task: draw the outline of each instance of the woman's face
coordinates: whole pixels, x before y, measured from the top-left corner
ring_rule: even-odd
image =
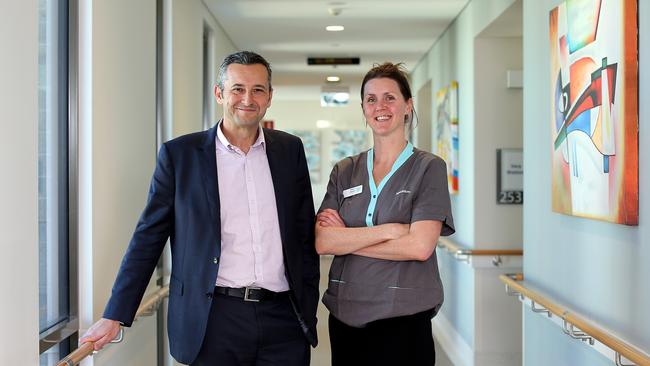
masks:
[[[400,91],[398,83],[394,80],[389,78],[377,78],[367,81],[365,86],[362,104],[363,112],[366,120],[375,135],[384,136],[389,136],[395,134],[404,138],[405,115],[410,115],[412,108],[412,100],[406,101]]]

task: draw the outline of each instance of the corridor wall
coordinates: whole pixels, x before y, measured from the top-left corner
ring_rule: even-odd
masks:
[[[174,1],[166,0],[171,2],[172,18],[172,26],[171,60],[172,68],[171,81],[172,96],[171,103],[172,107],[171,114],[171,134],[168,138],[177,137],[181,135],[202,130],[203,92],[203,29],[205,25],[212,29],[214,53],[211,57],[214,61],[214,75],[217,75],[219,66],[225,56],[238,50],[205,5],[202,0],[182,1]],[[222,108],[218,105],[212,119],[214,124],[222,115]],[[210,82],[213,86],[216,82],[216,78]]]
[[[156,82],[156,0],[134,2],[119,0],[109,2],[85,1],[87,12],[81,15],[87,22],[86,34],[92,35],[87,44],[89,53],[82,59],[81,67],[87,69],[89,74],[82,85],[81,98],[89,98],[81,107],[80,133],[81,159],[90,159],[81,163],[80,173],[89,192],[82,200],[80,231],[85,231],[87,240],[81,240],[80,298],[83,328],[87,327],[102,314],[121,260],[145,203],[157,153],[156,134],[156,89],[160,87]],[[164,62],[171,65],[163,75],[170,99],[163,99],[163,140],[202,129],[203,69],[203,25],[208,24],[212,28],[215,42],[213,58],[220,62],[225,55],[234,51],[234,47],[201,0],[165,3],[171,22],[164,24],[171,37],[163,47],[167,51]],[[128,329],[123,344],[109,347],[84,363],[90,365],[143,365],[156,363],[157,353],[156,316],[143,318]],[[85,282],[85,278],[92,278],[91,282]],[[150,290],[155,287],[152,280]]]
[[[650,133],[646,122],[650,120],[650,108],[646,102],[650,97],[650,49],[647,37],[650,32],[650,1],[638,0],[639,49],[639,226],[626,226],[558,214],[551,211],[551,138],[549,97],[550,93],[549,38],[549,11],[561,2],[554,0],[524,0],[524,137],[526,174],[524,180],[527,201],[524,207],[524,278],[560,301],[650,354],[650,280],[650,265],[650,226],[647,221],[650,199],[643,191],[649,179],[648,148]],[[529,366],[543,365],[576,366],[612,365],[613,363],[581,342],[571,339],[563,334],[560,328],[551,324],[543,317],[526,310],[524,314],[524,365]]]
[[[430,82],[432,95],[453,81],[458,81],[459,127],[459,191],[451,197],[457,232],[451,239],[465,247],[480,249],[488,248],[515,249],[522,247],[522,206],[496,205],[496,148],[521,148],[522,91],[506,89],[506,69],[522,69],[521,22],[518,33],[505,34],[492,30],[494,23],[502,23],[504,14],[509,18],[521,18],[521,2],[510,0],[475,0],[470,2],[411,73],[414,91]],[[519,305],[502,296],[502,287],[497,279],[499,273],[520,270],[521,262],[519,258],[508,258],[497,267],[490,260],[472,259],[470,264],[457,261],[444,250],[438,249],[437,254],[445,292],[445,301],[440,313],[434,319],[434,333],[454,365],[521,365]],[[436,112],[434,103],[432,114],[435,124]]]
[[[38,289],[38,176],[38,89],[38,21],[39,9],[37,0],[19,1],[3,2],[0,13],[0,43],[3,48],[3,55],[0,59],[0,122],[2,130],[0,137],[0,165],[3,171],[0,181],[0,233],[2,231],[0,265],[0,292],[2,296],[0,303],[0,323],[4,328],[0,335],[0,364],[37,365],[38,361],[39,300]]]
[[[156,0],[132,2],[125,0],[109,1],[80,1],[80,54],[79,183],[79,304],[80,328],[83,332],[95,321],[101,317],[123,255],[145,201],[150,177],[155,163],[156,141]],[[131,365],[154,364],[156,360],[156,319],[152,317],[137,322],[128,330],[123,343],[110,346],[95,356],[84,361],[84,365]]]

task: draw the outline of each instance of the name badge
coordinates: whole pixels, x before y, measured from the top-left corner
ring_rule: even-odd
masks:
[[[361,185],[347,189],[343,191],[343,197],[346,198],[362,193],[363,186]]]

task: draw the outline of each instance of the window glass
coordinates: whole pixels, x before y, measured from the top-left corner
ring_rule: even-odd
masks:
[[[214,35],[212,29],[206,24],[204,24],[203,35],[203,106],[203,129],[209,129],[214,123],[215,105],[216,103],[213,92],[213,88],[216,83],[215,78],[215,68],[219,66],[214,64],[213,55],[213,49]]]
[[[68,25],[68,12],[67,1],[39,0],[39,80],[38,87],[39,109],[38,132],[38,203],[39,243],[39,310],[40,314],[39,331],[43,333],[60,324],[66,322],[69,316],[68,255],[68,63]]]

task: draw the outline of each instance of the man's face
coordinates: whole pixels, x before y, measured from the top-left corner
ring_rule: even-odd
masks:
[[[224,88],[222,92],[217,85],[215,88],[215,96],[218,103],[224,105],[224,122],[234,127],[245,128],[256,128],[263,117],[266,111],[271,104],[272,92],[268,83],[268,76],[266,68],[260,64],[247,65],[237,64],[230,64],[226,71],[226,77],[223,83]]]

